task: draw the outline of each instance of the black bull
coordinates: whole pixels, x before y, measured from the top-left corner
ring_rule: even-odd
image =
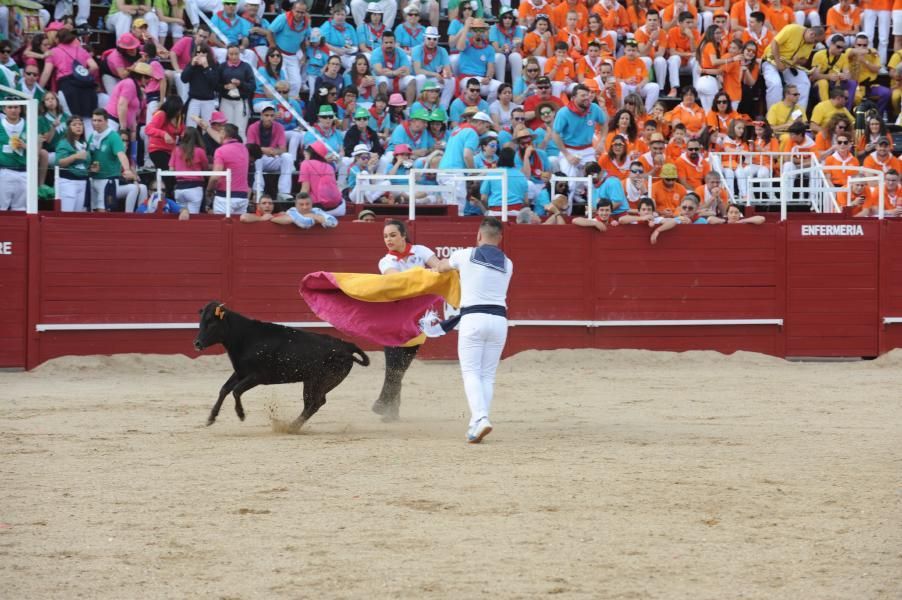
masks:
[[[303,382],[304,409],[289,428],[296,432],[326,403],[326,394],[341,383],[349,373],[354,362],[368,367],[370,361],[367,355],[355,345],[328,335],[311,333],[272,323],[249,319],[217,302],[209,302],[200,312],[199,332],[193,344],[198,351],[219,343],[225,347],[235,370],[222,387],[206,423],[211,426],[215,421],[225,397],[231,392],[235,399],[235,409],[239,419],[244,420],[245,416],[241,400],[243,393],[259,385]]]

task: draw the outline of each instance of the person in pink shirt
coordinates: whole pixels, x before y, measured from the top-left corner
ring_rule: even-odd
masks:
[[[182,70],[190,64],[195,53],[195,49],[200,46],[206,46],[210,36],[210,32],[206,24],[201,23],[198,27],[195,28],[194,35],[190,37],[183,37],[174,43],[170,51],[170,60],[172,68],[175,73],[175,83],[178,93],[182,98],[183,102],[187,102],[188,96],[188,87],[186,83],[182,82],[180,75]]]
[[[322,141],[317,141],[304,149],[305,160],[301,162],[299,178],[301,185],[301,192],[309,193],[314,205],[334,216],[343,216],[346,211],[346,207],[338,187],[335,167],[326,158],[329,154],[329,150]]]
[[[169,168],[174,171],[205,171],[209,169],[209,164],[203,139],[198,129],[193,127],[186,129],[172,153],[169,164]],[[181,207],[187,209],[190,214],[199,214],[204,196],[204,175],[180,175],[175,185],[174,197]]]
[[[116,131],[128,132],[130,142],[135,142],[137,138],[138,118],[143,112],[146,107],[145,89],[152,77],[152,69],[147,63],[137,62],[131,66],[129,76],[116,84],[111,93],[106,108],[111,127]]]
[[[39,83],[42,87],[59,91],[60,103],[69,114],[81,116],[85,125],[86,135],[90,134],[93,130],[90,124],[93,110],[97,108],[96,78],[99,72],[99,67],[89,53],[82,47],[75,33],[67,28],[58,32],[58,44],[50,52],[46,59]],[[85,72],[86,77],[79,78],[73,75],[74,66],[80,66],[79,70]]]
[[[147,139],[147,151],[152,162],[157,169],[166,170],[168,169],[172,153],[175,148],[177,139],[185,132],[185,126],[183,115],[184,104],[179,96],[169,96],[155,113],[147,124],[144,131]],[[164,178],[166,197],[173,198],[175,179],[171,177]]]
[[[240,215],[247,212],[248,204],[248,173],[250,158],[247,148],[240,142],[237,126],[231,123],[226,123],[223,128],[223,143],[215,150],[213,158],[213,171],[231,171],[231,213]],[[227,205],[226,196],[226,177],[215,175],[210,177],[207,187],[207,196],[213,198],[213,214],[225,214]]]
[[[129,67],[139,59],[138,50],[141,46],[141,42],[131,33],[126,33],[117,39],[115,48],[105,53],[100,60],[105,61],[109,74],[103,74],[101,78],[104,90],[109,94],[118,82],[126,78],[129,73]]]
[[[250,126],[247,131],[246,143],[259,145],[262,156],[255,160],[255,178],[254,187],[257,197],[261,196],[264,186],[263,172],[280,172],[278,186],[279,200],[292,199],[291,190],[291,178],[294,166],[294,158],[287,150],[287,142],[284,127],[274,120],[275,114],[275,109],[272,103],[267,103],[260,107],[261,113],[261,119]]]

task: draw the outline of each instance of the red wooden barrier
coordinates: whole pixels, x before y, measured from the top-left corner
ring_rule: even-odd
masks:
[[[9,215],[0,220],[0,297],[3,301],[3,309],[0,313],[0,367],[25,368],[26,348],[27,299],[28,281],[28,242],[29,220],[25,215]]]
[[[891,220],[886,220],[881,224],[880,247],[880,311],[879,315],[881,320],[880,333],[880,352],[884,353],[894,348],[902,347],[902,322],[883,324],[883,318],[902,319],[902,222]]]

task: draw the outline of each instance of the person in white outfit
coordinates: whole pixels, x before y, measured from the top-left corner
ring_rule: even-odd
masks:
[[[513,263],[498,246],[502,240],[502,223],[496,217],[485,217],[478,230],[476,247],[457,250],[447,259],[441,260],[436,268],[437,272],[460,271],[461,307],[458,352],[465,392],[471,413],[467,437],[468,443],[480,443],[493,429],[489,416],[493,399],[495,375],[507,337],[507,293],[513,270]]]

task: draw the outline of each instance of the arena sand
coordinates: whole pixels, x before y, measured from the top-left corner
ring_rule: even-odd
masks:
[[[240,423],[229,399],[214,427],[203,424],[228,371],[225,356],[199,358],[133,355],[57,359],[30,373],[0,373],[2,452],[0,510],[0,598],[531,598],[547,595],[569,598],[772,598],[841,599],[902,598],[902,402],[900,398],[900,352],[868,363],[796,364],[752,354],[568,351],[530,352],[505,360],[500,368],[494,414],[496,430],[480,447],[465,444],[465,402],[456,362],[416,362],[407,376],[402,424],[383,424],[369,410],[382,378],[382,357],[374,352],[371,368],[356,368],[299,436],[276,433],[269,418],[291,419],[300,411],[299,386],[260,387],[244,396],[249,419]]]

